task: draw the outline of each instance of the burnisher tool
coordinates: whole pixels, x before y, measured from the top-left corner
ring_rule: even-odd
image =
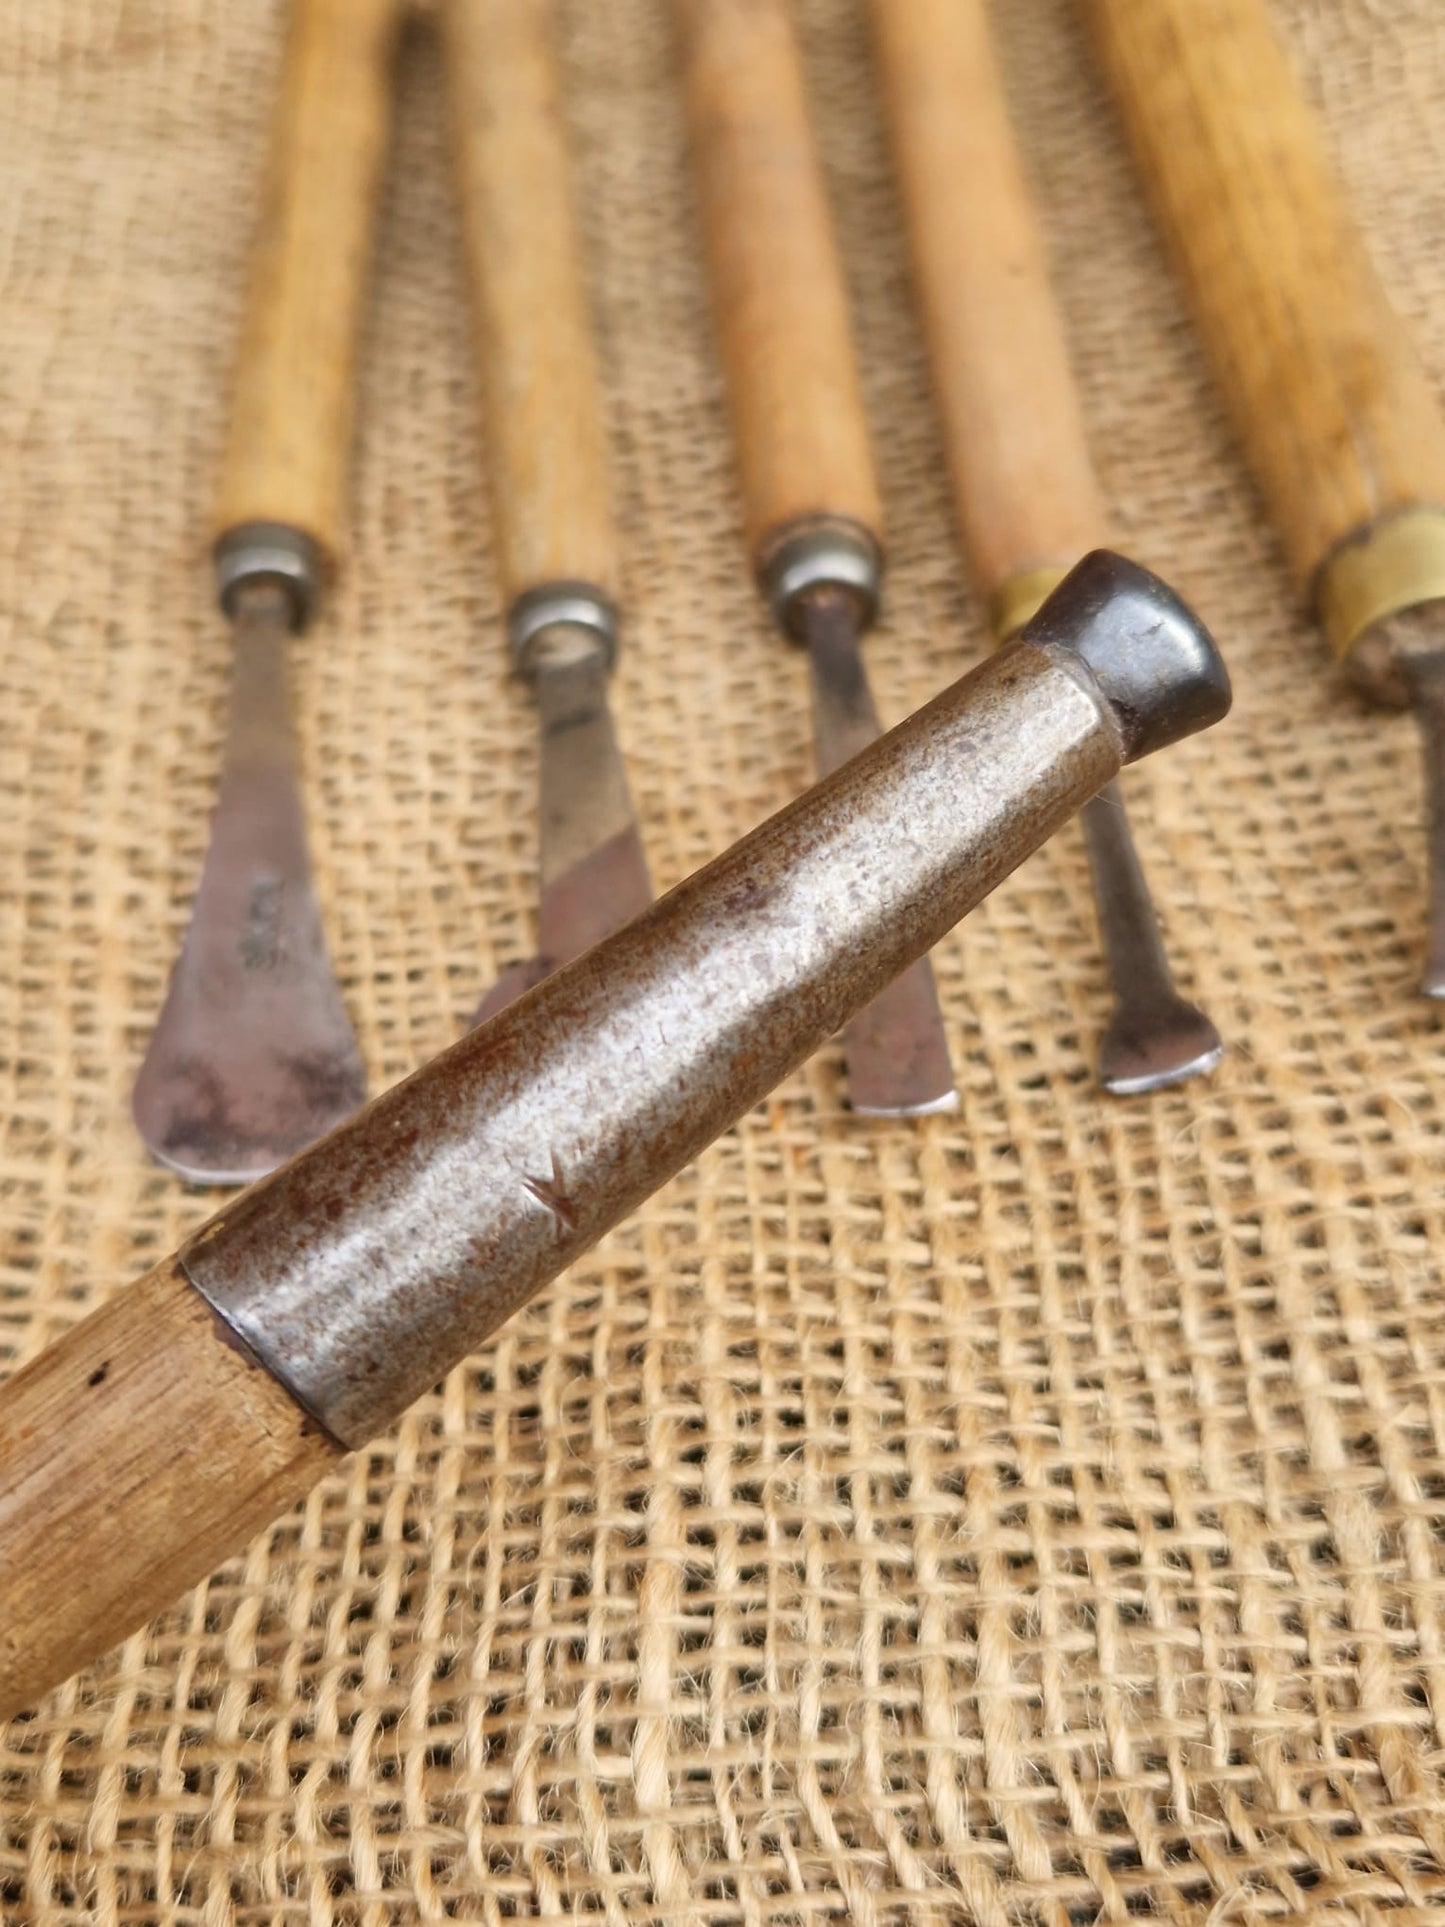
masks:
[[[392,73],[403,0],[294,0],[222,479],[216,564],[221,604],[231,623],[234,647],[229,725],[217,811],[188,932],[135,1086],[132,1110],[141,1135],[156,1157],[195,1183],[241,1183],[269,1171],[352,1112],[364,1097],[364,1069],[331,967],[307,854],[288,689],[288,658],[295,635],[310,626],[339,547],[360,321],[372,227],[388,140]]]
[[[276,1174],[231,1202],[176,1254],[81,1323],[0,1392],[0,1719],[19,1709],[171,1602],[400,1412],[849,1020],[1133,759],[1217,720],[1229,706],[1228,678],[1207,635],[1161,582],[1112,555],[1088,557],[1016,640],[628,925],[547,979]]]
[[[1445,997],[1445,424],[1437,394],[1383,288],[1328,152],[1324,132],[1292,70],[1262,0],[1088,0],[1103,60],[1236,425],[1286,546],[1304,597],[1352,680],[1376,702],[1416,708],[1424,738],[1429,802],[1431,907],[1424,994]]]
[[[808,111],[800,58],[784,0],[676,0],[693,145],[717,328],[738,457],[747,536],[757,573],[781,629],[809,652],[816,768],[825,775],[878,735],[880,729],[859,646],[876,612],[882,570],[881,509],[831,214]],[[932,970],[923,959],[850,1024],[844,1038],[852,1109],[867,1115],[913,1115],[953,1109],[957,1098]]]
[[[1088,448],[1061,315],[1053,293],[1045,244],[1014,134],[983,0],[871,0],[872,31],[892,135],[918,295],[940,407],[962,541],[1000,643],[1018,631],[1081,555],[1108,542],[1107,516]],[[1100,1047],[1097,1073],[1105,1088],[1121,1096],[1164,1088],[1216,1067],[1224,1049],[1217,1028],[1174,986],[1157,916],[1118,785],[1111,785],[1082,812],[1115,1008]]]
[[[514,662],[535,690],[540,720],[540,896],[537,956],[506,971],[484,1000],[477,1022],[634,916],[651,901],[651,886],[606,693],[618,642],[617,542],[609,494],[606,427],[570,182],[559,79],[547,0],[441,0],[440,17],[447,54],[453,130],[472,295],[494,518]]]

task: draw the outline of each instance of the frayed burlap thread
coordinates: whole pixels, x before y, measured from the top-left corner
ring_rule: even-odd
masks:
[[[0,1734],[0,1921],[242,1927],[599,1917],[612,1927],[930,1922],[1424,1922],[1445,1906],[1445,1211],[1445,1044],[1414,984],[1423,924],[1423,798],[1410,720],[1367,711],[1331,678],[1235,450],[1067,0],[994,6],[1052,241],[1094,444],[1123,543],[1190,591],[1229,650],[1239,701],[1228,727],[1136,773],[1129,793],[1181,976],[1231,1041],[1215,1079],[1147,1102],[1103,1102],[1089,1068],[1108,1004],[1078,836],[1063,835],[939,950],[937,964],[963,1098],[958,1116],[894,1128],[847,1115],[837,1050],[826,1051],[378,1441],[172,1611]],[[0,3],[0,1372],[18,1367],[197,1224],[211,1203],[147,1165],[127,1121],[126,1098],[185,918],[214,794],[227,646],[212,612],[206,547],[252,211],[279,46],[279,4]],[[410,37],[367,339],[351,530],[331,608],[295,656],[315,858],[345,994],[377,1088],[445,1045],[484,984],[531,945],[533,716],[504,662],[434,40],[424,23]],[[746,576],[664,0],[562,1],[570,104],[616,454],[629,613],[616,702],[655,878],[668,886],[797,791],[809,774],[803,665],[772,634]],[[799,0],[808,64],[847,255],[890,524],[891,596],[868,658],[886,716],[913,708],[986,646],[959,559],[858,6]],[[1277,14],[1328,121],[1385,273],[1433,368],[1445,377],[1445,14],[1430,0],[1278,0]]]

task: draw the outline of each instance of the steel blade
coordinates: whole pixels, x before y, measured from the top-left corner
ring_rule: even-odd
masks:
[[[245,1183],[268,1172],[348,1116],[364,1100],[364,1069],[331,967],[307,854],[287,690],[290,606],[281,592],[250,591],[235,620],[233,678],[225,759],[212,835],[184,944],[135,1086],[132,1109],[141,1136],[158,1159],[195,1183]]]
[[[541,653],[535,684],[540,724],[539,840],[540,860],[539,950],[537,956],[512,966],[499,978],[470,1021],[480,1023],[634,917],[652,902],[652,888],[609,706],[607,668],[598,650],[590,644],[574,651],[558,648]]]
[[[1224,1046],[1211,1019],[1177,992],[1172,979],[1157,917],[1133,839],[1120,786],[1115,781],[1085,807],[1083,820],[1115,1009],[1100,1048],[1099,1079],[1108,1092],[1122,1096],[1142,1094],[1169,1087],[1213,1069],[1221,1061]]]
[[[1404,675],[1421,731],[1426,773],[1428,829],[1428,923],[1425,967],[1421,987],[1423,995],[1432,999],[1445,999],[1445,652],[1437,647],[1400,648],[1396,656]]]
[[[911,1116],[952,1111],[958,1099],[932,967],[925,957],[911,967],[844,1029],[843,1035],[851,1107],[862,1115]],[[828,775],[877,739],[882,731],[862,660],[856,605],[848,595],[819,593],[806,599],[803,618],[810,663],[816,767],[820,778]]]

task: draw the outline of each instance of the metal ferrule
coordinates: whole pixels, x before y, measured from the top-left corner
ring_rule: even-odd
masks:
[[[1373,523],[1335,549],[1321,569],[1316,584],[1315,601],[1320,620],[1335,654],[1345,658],[1369,629],[1395,615],[1427,602],[1445,600],[1445,507],[1409,507]]]
[[[517,672],[530,679],[537,671],[536,651],[546,632],[561,627],[594,635],[609,672],[616,661],[621,617],[614,603],[600,590],[587,582],[562,580],[528,590],[515,600],[508,615],[508,633]]]
[[[319,611],[325,576],[325,560],[321,548],[305,531],[288,524],[257,521],[243,524],[220,537],[214,555],[219,600],[227,616],[234,615],[236,596],[247,584],[263,581],[282,584],[292,598],[295,630],[304,631]]]
[[[315,1420],[345,1446],[361,1446],[837,1031],[1113,777],[1126,757],[1224,713],[1229,684],[1209,640],[1162,584],[1111,556],[1082,564],[1031,630],[624,928],[509,1007],[214,1218],[181,1253],[192,1283]]]
[[[800,607],[808,595],[824,589],[845,591],[855,597],[860,608],[860,627],[869,626],[876,616],[881,589],[882,557],[878,542],[863,525],[843,518],[817,517],[793,524],[775,540],[759,564],[759,577],[780,627],[795,640],[803,641]]]

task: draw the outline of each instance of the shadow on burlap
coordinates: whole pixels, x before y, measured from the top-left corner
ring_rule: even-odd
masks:
[[[1107,1003],[1078,836],[1062,836],[943,947],[937,961],[964,1098],[958,1118],[880,1129],[844,1114],[838,1052],[827,1051],[378,1442],[174,1611],[0,1735],[0,1918],[17,1922],[389,1922],[598,1912],[613,1921],[1191,1920],[1422,1919],[1445,1898],[1445,1318],[1440,1259],[1445,1063],[1436,1015],[1412,994],[1422,918],[1422,800],[1411,727],[1339,692],[1298,619],[1064,0],[996,4],[1121,541],[1192,592],[1231,652],[1239,703],[1229,726],[1138,773],[1131,793],[1184,978],[1233,1042],[1213,1083],[1149,1101],[1102,1103],[1089,1074]],[[176,1241],[209,1207],[146,1164],[126,1120],[126,1095],[184,920],[213,796],[226,657],[205,568],[207,521],[277,41],[277,9],[149,0],[48,8],[0,3],[0,792],[0,1369],[14,1369]],[[343,984],[377,1086],[444,1046],[482,985],[529,945],[534,754],[526,694],[505,678],[433,45],[410,45],[369,335],[351,545],[330,614],[297,654],[315,853]],[[656,879],[670,885],[796,791],[809,770],[802,665],[772,638],[747,581],[704,303],[663,0],[568,1],[571,94],[615,435],[631,606],[618,706]],[[892,528],[892,600],[870,655],[884,714],[901,715],[979,655],[983,633],[956,552],[857,4],[807,0],[806,44],[851,271]],[[1283,0],[1280,16],[1324,106],[1386,271],[1436,370],[1445,371],[1445,13],[1431,0]]]

